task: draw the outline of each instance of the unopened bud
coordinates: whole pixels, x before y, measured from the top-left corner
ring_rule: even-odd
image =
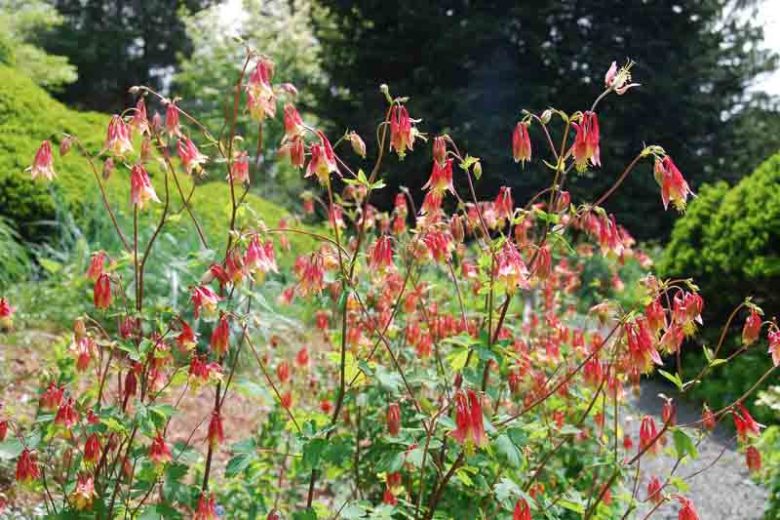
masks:
[[[65,138],[61,141],[59,149],[60,156],[63,157],[70,151],[72,145],[73,137],[71,136],[65,136]]]
[[[351,144],[353,150],[356,154],[362,158],[366,158],[366,147],[365,143],[362,139],[356,132],[353,131],[348,134],[348,138]]]

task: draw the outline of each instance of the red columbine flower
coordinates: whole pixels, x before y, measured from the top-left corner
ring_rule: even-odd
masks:
[[[604,82],[606,87],[615,91],[619,95],[623,95],[631,88],[639,86],[639,83],[630,83],[631,79],[631,74],[630,70],[634,62],[629,62],[618,70],[616,62],[613,61],[605,76]]]
[[[748,437],[758,437],[760,434],[760,426],[752,417],[742,403],[737,404],[737,410],[732,410],[732,414],[734,419],[735,427],[737,431],[739,441],[743,442],[747,441]]]
[[[645,452],[653,454],[657,454],[661,448],[660,439],[655,421],[652,416],[644,416],[641,422],[639,435],[640,439],[639,448],[640,452]]]
[[[145,168],[140,164],[135,164],[131,171],[131,203],[140,209],[143,209],[147,202],[151,200],[159,203],[160,201],[152,185],[148,174]]]
[[[92,255],[89,266],[87,272],[87,277],[94,282],[103,274],[106,257],[105,251],[98,251]]]
[[[295,361],[296,365],[301,368],[304,368],[308,367],[310,359],[308,350],[306,346],[303,346],[296,354]]]
[[[248,272],[255,273],[256,281],[262,281],[265,274],[272,271],[277,272],[278,270],[272,241],[268,240],[263,244],[256,234],[248,245],[244,259],[245,266]]]
[[[531,143],[528,131],[528,125],[525,123],[518,122],[512,134],[512,149],[514,161],[517,163],[522,161],[523,165],[527,161],[531,160],[532,154],[532,150]]]
[[[93,501],[96,496],[96,493],[94,485],[94,478],[88,474],[80,474],[77,479],[76,487],[70,498],[72,502],[77,510],[85,510],[91,508]]]
[[[665,209],[667,210],[670,200],[679,212],[685,209],[688,196],[693,193],[679,170],[668,154],[661,159],[656,159],[654,167],[654,176],[662,191],[662,201]]]
[[[676,425],[676,409],[673,404],[671,399],[666,399],[662,407],[662,419],[664,423],[669,425],[670,427]]]
[[[646,306],[644,313],[647,319],[648,325],[653,334],[657,334],[661,330],[666,327],[666,315],[665,310],[660,301],[661,300],[657,298]]]
[[[101,447],[99,438],[97,433],[92,433],[87,439],[85,443],[83,461],[89,465],[93,465],[97,463],[101,454]]]
[[[178,154],[187,173],[191,175],[194,173],[200,173],[202,170],[202,166],[209,158],[201,153],[193,142],[193,141],[186,137],[178,139],[177,148]]]
[[[305,177],[316,176],[321,185],[328,185],[331,173],[338,173],[338,169],[334,152],[330,143],[326,136],[321,131],[317,131],[321,143],[311,145],[310,150],[311,157],[306,172]]]
[[[16,480],[23,484],[28,484],[38,480],[40,477],[40,469],[35,455],[28,448],[24,448],[17,462],[16,471]]]
[[[230,172],[228,179],[232,184],[241,183],[249,184],[250,180],[249,173],[249,157],[246,151],[242,151],[237,154],[233,162],[230,167]]]
[[[452,159],[448,159],[441,163],[434,161],[430,178],[422,188],[424,190],[429,189],[437,195],[442,196],[446,191],[454,192],[453,181]]]
[[[165,128],[170,137],[181,135],[180,126],[179,110],[174,100],[171,100],[166,103]]]
[[[283,361],[277,365],[276,371],[277,377],[282,384],[286,383],[290,378],[290,365],[285,361]]]
[[[599,125],[597,115],[591,111],[587,111],[582,114],[582,120],[578,123],[572,123],[576,131],[575,140],[571,150],[572,155],[574,158],[577,171],[582,172],[586,170],[589,163],[595,166],[600,166]]]
[[[374,270],[382,274],[389,270],[392,270],[394,266],[393,261],[393,255],[392,242],[390,237],[386,235],[381,235],[375,242],[371,248],[369,254],[369,267]]]
[[[522,499],[518,499],[515,505],[513,515],[513,520],[532,520],[531,510],[529,505],[526,500],[521,498]]]
[[[628,350],[626,354],[626,361],[630,369],[640,373],[649,373],[653,368],[653,364],[662,365],[662,361],[658,352],[655,346],[655,340],[650,331],[647,321],[643,316],[636,319],[636,320],[625,325]]]
[[[653,476],[648,483],[647,488],[647,499],[651,501],[656,504],[660,504],[664,501],[664,497],[662,492],[663,486],[662,482],[657,476]]]
[[[280,401],[280,405],[285,409],[289,410],[291,407],[293,403],[293,397],[291,392],[289,391],[288,391],[281,395]]]
[[[198,388],[201,384],[206,384],[212,379],[221,380],[222,372],[221,366],[216,362],[208,363],[204,362],[199,356],[196,355],[192,357],[188,373],[189,379],[189,383],[194,389]]]
[[[104,147],[116,156],[123,156],[127,153],[132,152],[133,148],[130,135],[130,129],[124,120],[118,115],[114,115],[108,124],[106,137]]]
[[[301,136],[305,130],[302,119],[296,108],[291,103],[284,106],[284,117],[285,139],[291,139],[296,136]]]
[[[52,181],[56,174],[53,167],[53,156],[50,142],[48,140],[43,140],[35,155],[33,163],[28,169],[30,172],[32,179],[38,178],[39,176],[48,181]]]
[[[757,448],[753,446],[748,446],[745,453],[746,460],[746,464],[750,472],[753,473],[760,471],[761,467],[761,455]]]
[[[47,388],[42,394],[40,401],[41,408],[45,411],[52,411],[58,408],[63,397],[64,393],[64,387],[59,387],[52,381]]]
[[[136,372],[136,367],[135,366],[127,371],[125,378],[123,390],[125,400],[127,400],[131,397],[135,395],[137,391],[138,382]]]
[[[208,428],[208,441],[211,446],[214,447],[221,445],[224,441],[224,433],[221,415],[220,412],[215,410],[212,415]]]
[[[249,78],[246,86],[248,107],[251,117],[256,120],[261,121],[267,117],[274,118],[276,111],[276,96],[273,90],[271,83],[272,82],[274,63],[266,58],[261,58],[257,63]]]
[[[323,331],[327,330],[328,326],[329,319],[329,315],[328,311],[322,310],[318,310],[315,315],[315,321],[317,329]]]
[[[487,443],[487,438],[485,434],[483,418],[480,400],[474,391],[470,389],[466,391],[460,389],[455,395],[456,419],[456,429],[450,433],[458,443],[463,444],[470,450],[473,446],[482,447]]]
[[[219,520],[216,510],[216,502],[213,494],[207,496],[207,495],[204,491],[199,498],[196,510],[192,520]]]
[[[518,288],[528,288],[529,284],[528,280],[529,274],[521,255],[515,246],[511,241],[507,241],[503,247],[496,256],[496,282],[501,285],[508,294],[514,294]]]
[[[389,403],[387,411],[386,416],[388,432],[391,436],[396,436],[399,434],[401,425],[401,414],[399,405],[397,402]]]
[[[413,150],[414,141],[418,131],[413,126],[406,107],[399,105],[394,105],[391,110],[390,120],[391,134],[391,142],[390,147],[396,151],[401,159],[405,156],[407,150]]]
[[[207,315],[213,315],[216,310],[216,306],[221,299],[209,286],[198,286],[193,289],[191,296],[191,300],[194,308],[194,315],[196,319],[199,317],[201,309],[205,310]]]
[[[228,316],[223,314],[219,319],[212,333],[210,344],[211,348],[218,356],[222,356],[227,353],[229,346],[229,335],[230,329]]]
[[[711,430],[715,429],[716,423],[716,419],[714,414],[710,408],[709,408],[705,402],[703,409],[702,416],[702,424],[706,429]]]
[[[774,366],[780,366],[780,330],[775,330],[768,333],[769,348],[768,352],[771,354]]]
[[[682,496],[677,496],[678,500],[682,506],[678,514],[678,520],[700,520],[697,512],[692,501]]]
[[[197,336],[189,324],[181,320],[181,331],[177,336],[175,341],[180,350],[185,351],[185,352],[193,349],[197,344]]]
[[[97,349],[94,341],[90,338],[86,336],[75,340],[71,346],[71,350],[76,357],[76,370],[80,372],[87,370],[92,359],[97,353]]]
[[[103,273],[97,279],[94,286],[93,295],[93,301],[96,308],[105,310],[110,307],[112,300],[111,288],[110,283],[110,279],[107,274]]]
[[[746,347],[755,342],[759,337],[762,324],[762,318],[756,310],[751,310],[750,314],[746,320],[742,332],[742,343]]]
[[[435,162],[441,164],[445,163],[447,150],[446,143],[444,136],[436,136],[433,141],[433,158]]]
[[[324,276],[323,261],[320,255],[315,254],[310,258],[304,257],[300,257],[296,270],[299,278],[299,282],[298,287],[302,295],[307,295],[321,292],[324,286]]]
[[[8,421],[5,419],[0,419],[0,442],[4,441],[7,435],[8,429]]]
[[[168,463],[172,460],[172,454],[169,447],[166,443],[160,432],[158,432],[151,444],[149,450],[149,456],[153,463],[158,466]]]
[[[6,298],[0,298],[0,329],[10,329],[13,323],[13,315],[15,310],[10,304]]]
[[[390,488],[386,486],[386,488],[383,495],[383,503],[387,505],[393,506],[397,505],[397,499]]]
[[[511,194],[511,188],[505,186],[501,186],[493,206],[498,220],[511,219],[514,210],[514,206]]]
[[[136,130],[140,134],[149,133],[149,122],[147,116],[147,111],[144,98],[140,97],[137,102],[131,119],[130,126]]]

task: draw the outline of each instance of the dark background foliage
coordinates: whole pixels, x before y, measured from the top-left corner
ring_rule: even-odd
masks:
[[[410,96],[410,114],[423,120],[427,132],[450,132],[467,151],[482,158],[487,181],[480,184],[486,195],[493,195],[501,184],[511,185],[520,200],[538,189],[547,173],[538,169],[523,171],[510,161],[510,132],[523,107],[539,112],[553,103],[569,112],[587,108],[602,89],[603,74],[611,61],[622,62],[628,57],[636,61],[635,76],[643,85],[624,99],[611,99],[599,108],[604,143],[603,168],[568,185],[578,195],[593,195],[608,187],[645,143],[661,144],[671,153],[693,187],[714,179],[737,180],[776,148],[780,120],[769,99],[745,91],[757,74],[776,68],[776,57],[760,49],[761,32],[735,4],[719,0],[688,2],[665,0],[613,2],[609,1],[544,0],[483,2],[362,1],[322,0],[330,12],[327,23],[320,23],[318,34],[324,47],[325,68],[333,84],[320,95],[320,112],[340,131],[360,120],[369,122],[358,130],[370,138],[374,123],[382,116],[383,102],[376,85],[387,82],[394,95]],[[648,165],[641,166],[625,185],[626,195],[607,205],[634,234],[644,239],[667,237],[673,218],[658,210],[658,193]],[[391,169],[391,180],[412,187],[422,186],[429,174],[429,160],[419,156]],[[543,153],[543,144],[536,135],[536,154]],[[375,116],[355,118],[355,113]]]

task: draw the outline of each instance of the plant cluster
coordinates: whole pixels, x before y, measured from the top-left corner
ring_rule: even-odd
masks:
[[[85,276],[91,282],[93,310],[75,318],[67,358],[43,378],[34,419],[26,422],[4,411],[0,419],[3,453],[12,453],[18,482],[5,495],[24,487],[37,494],[51,516],[113,518],[284,518],[516,518],[620,518],[639,513],[648,518],[665,503],[678,502],[680,520],[698,518],[680,470],[718,421],[733,420],[749,468],[757,470],[762,462],[754,441],[761,429],[743,404],[755,387],[771,376],[780,360],[780,330],[749,300],[734,310],[715,349],[704,349],[709,363],[695,376],[684,381],[680,351],[700,325],[704,302],[691,280],[643,277],[641,300],[626,306],[608,295],[621,290],[620,265],[650,263],[624,228],[602,207],[641,161],[652,161],[663,205],[683,210],[692,191],[670,156],[658,145],[643,147],[603,194],[591,202],[575,202],[565,188],[609,156],[600,135],[598,108],[607,98],[632,92],[631,63],[607,70],[604,90],[586,111],[523,112],[511,135],[511,156],[524,166],[540,154],[551,184],[518,206],[510,189],[502,186],[493,200],[478,200],[474,186],[482,175],[482,163],[448,135],[426,136],[407,99],[380,88],[388,106],[377,130],[376,155],[370,168],[357,167],[367,155],[364,139],[349,130],[332,143],[324,132],[306,123],[295,108],[296,88],[275,81],[272,61],[249,50],[233,88],[232,104],[221,133],[214,133],[193,115],[148,87],[134,87],[136,107],[111,118],[101,154],[93,156],[70,134],[60,140],[59,153],[84,156],[119,246],[115,251],[95,251]],[[635,427],[626,423],[626,393],[670,358],[674,367],[660,372],[684,394],[713,372],[750,349],[765,329],[774,363],[748,391],[722,408],[703,408],[701,419],[684,425],[676,422],[674,398],[665,399],[662,421],[645,415]],[[327,231],[268,225],[246,207],[249,184],[264,168],[252,146],[263,141],[236,134],[239,119],[250,118],[259,126],[279,116],[285,125],[279,155],[321,187],[303,198],[304,214],[320,206],[328,217]],[[190,295],[185,307],[156,305],[146,276],[164,230],[181,224],[187,218],[198,241],[193,284],[177,289]],[[385,188],[381,175],[386,161],[419,152],[427,143],[432,151],[431,172],[419,209],[406,189],[396,194],[393,211],[382,213],[371,205],[371,195]],[[220,171],[229,186],[223,250],[212,250],[191,193],[207,186],[183,180]],[[257,432],[233,439],[228,402],[237,397],[241,372],[256,374],[254,386],[271,401]],[[586,261],[602,256],[613,274],[611,286],[587,312],[580,311],[577,295]],[[129,184],[130,225],[124,225],[105,190],[105,171]],[[28,169],[33,180],[47,182],[56,179],[55,149],[45,140]],[[678,461],[668,475],[640,476],[640,460],[667,449]],[[299,233],[317,243],[281,270],[276,255]],[[741,349],[725,358],[720,351],[730,324],[746,310]],[[208,405],[193,424],[180,420],[186,402],[206,395]],[[281,318],[267,322],[268,308],[299,308],[297,329]],[[3,326],[10,329],[15,309],[3,298],[0,308]],[[166,116],[146,114],[149,96],[164,102]],[[530,134],[539,133],[545,148],[534,151]],[[467,190],[456,189],[456,175],[464,180]],[[274,301],[269,298],[273,284],[281,286]]]

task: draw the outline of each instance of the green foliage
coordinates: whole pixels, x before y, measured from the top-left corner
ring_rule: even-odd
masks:
[[[705,181],[724,178],[734,180],[757,165],[757,161],[776,150],[780,118],[772,103],[744,89],[757,74],[776,68],[775,57],[762,50],[762,31],[749,14],[754,6],[722,0],[692,2],[631,0],[623,3],[537,0],[492,2],[489,6],[463,3],[365,1],[357,4],[335,0],[321,0],[329,12],[318,24],[317,37],[322,41],[325,69],[332,81],[320,98],[321,113],[342,132],[356,114],[375,113],[383,102],[376,83],[387,82],[395,92],[411,96],[410,115],[423,119],[430,133],[447,132],[457,137],[460,150],[480,152],[486,177],[482,194],[492,197],[502,183],[513,187],[516,194],[534,192],[550,180],[542,168],[521,168],[511,162],[510,135],[522,106],[541,113],[555,98],[564,110],[586,109],[602,87],[604,74],[613,60],[635,59],[634,75],[643,85],[626,95],[631,103],[606,102],[599,109],[603,143],[610,143],[610,152],[602,154],[603,169],[583,177],[566,179],[568,190],[586,200],[605,191],[645,143],[656,143],[666,148],[696,190]],[[631,197],[610,200],[607,206],[640,239],[666,237],[673,221],[673,212],[657,212],[658,194],[649,166],[641,164],[624,184]],[[428,154],[390,168],[389,186],[406,185],[414,191],[428,179]],[[535,154],[542,154],[547,145],[544,136],[532,131]],[[356,130],[371,136],[374,120]],[[381,207],[390,207],[391,199],[377,199]]]
[[[189,53],[189,44],[180,15],[188,10],[196,11],[210,4],[212,0],[145,0],[141,2],[129,2],[122,0],[99,0],[86,3],[82,0],[55,0],[54,5],[64,21],[41,39],[46,51],[67,57],[78,69],[78,80],[62,91],[61,99],[72,105],[103,111],[120,111],[132,100],[127,90],[132,86],[143,84],[159,88],[181,54]]]
[[[0,63],[13,66],[32,79],[39,85],[51,91],[59,90],[63,85],[74,82],[77,78],[75,67],[65,57],[48,54],[35,44],[39,37],[46,32],[60,25],[63,20],[52,6],[42,0],[0,0]]]
[[[25,279],[30,274],[30,259],[26,250],[20,242],[19,236],[13,228],[6,222],[0,218],[0,292],[11,284]]]

